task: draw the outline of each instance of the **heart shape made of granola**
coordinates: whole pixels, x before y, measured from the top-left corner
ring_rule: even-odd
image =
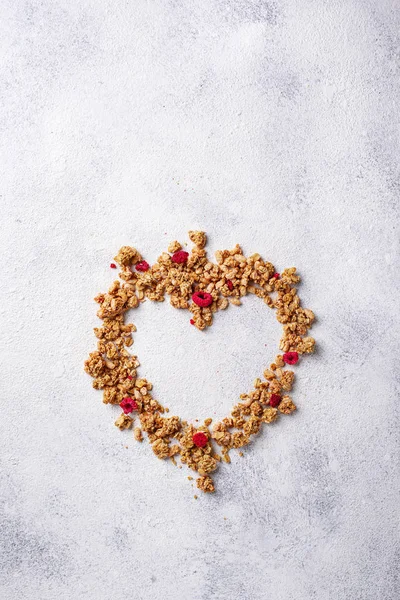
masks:
[[[210,474],[216,470],[220,462],[230,463],[229,450],[243,448],[250,442],[251,436],[259,433],[263,425],[274,422],[280,414],[290,414],[297,408],[288,394],[292,388],[295,373],[285,367],[297,364],[300,355],[313,353],[316,340],[306,335],[314,320],[313,311],[301,307],[296,285],[301,281],[293,266],[278,274],[271,263],[263,260],[258,253],[246,257],[238,244],[231,250],[216,251],[216,263],[210,262],[205,251],[206,235],[200,231],[189,231],[189,237],[194,246],[190,254],[175,240],[151,267],[134,248],[124,245],[114,259],[120,267],[119,280],[114,281],[108,292],[99,295],[94,299],[100,306],[97,314],[103,326],[93,329],[97,338],[97,350],[91,353],[85,363],[85,371],[94,378],[93,388],[103,390],[103,403],[120,405],[122,412],[114,424],[121,430],[133,428],[135,439],[141,443],[145,432],[156,456],[161,459],[169,459],[176,465],[176,458],[198,473],[197,487],[204,492],[213,492],[215,488]],[[201,331],[211,326],[215,314],[231,305],[238,306],[246,294],[254,294],[276,312],[276,318],[284,327],[279,346],[281,351],[260,378],[255,379],[253,389],[240,395],[240,402],[234,405],[230,415],[211,427],[212,419],[206,419],[202,426],[195,426],[177,416],[166,416],[170,411],[153,398],[151,382],[138,375],[139,360],[127,350],[133,343],[132,333],[136,331],[134,324],[125,322],[125,313],[147,300],[162,302],[168,294],[172,307],[189,310],[192,314],[191,324]],[[134,427],[136,414],[141,426]],[[117,268],[112,262],[110,268]]]

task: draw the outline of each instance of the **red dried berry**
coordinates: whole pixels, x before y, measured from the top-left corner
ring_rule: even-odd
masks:
[[[273,278],[278,279],[279,279],[280,275],[280,274],[276,272],[273,276]]]
[[[192,296],[192,299],[194,303],[201,307],[206,307],[211,305],[213,301],[213,299],[212,295],[206,292],[202,291],[197,291],[199,292],[195,292]]]
[[[147,262],[148,261],[143,260],[143,261],[138,262],[135,267],[137,271],[141,272],[145,272],[149,270],[150,266]]]
[[[133,377],[130,375],[128,375],[127,378],[129,380],[133,380]]]
[[[176,263],[177,264],[182,264],[186,262],[189,256],[189,253],[185,251],[181,250],[179,250],[173,254],[171,258],[172,262]]]
[[[193,435],[192,440],[193,442],[196,446],[201,448],[207,445],[208,441],[208,438],[206,434],[202,432],[197,432]]]
[[[192,325],[196,324],[195,323],[194,319],[190,319],[190,324]]]
[[[227,286],[230,291],[234,290],[233,289],[233,284],[231,280],[228,280],[227,282]]]
[[[129,397],[126,397],[121,401],[120,406],[125,414],[127,414],[133,412],[133,411],[138,409],[138,407],[137,402],[133,399]]]
[[[271,394],[269,402],[269,405],[274,408],[278,406],[281,400],[281,396],[278,394]]]
[[[284,362],[288,364],[293,365],[297,363],[299,359],[299,356],[297,352],[288,352],[283,354],[283,358]]]
[[[115,263],[111,263],[110,266],[110,268],[116,269],[117,267]]]

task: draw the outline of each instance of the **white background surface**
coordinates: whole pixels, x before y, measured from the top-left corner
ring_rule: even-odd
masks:
[[[156,1],[3,0],[1,7],[1,273],[1,371],[0,596],[6,600],[123,600],[127,599],[222,600],[394,600],[399,597],[398,383],[398,245],[399,5],[396,0]],[[113,425],[117,409],[103,405],[82,365],[95,343],[92,328],[98,324],[93,295],[108,288],[115,274],[108,266],[121,244],[133,244],[152,263],[172,239],[187,240],[187,229],[206,229],[212,251],[241,243],[246,253],[259,252],[279,269],[296,264],[304,279],[299,296],[317,315],[317,354],[300,362],[294,398],[300,410],[259,436],[242,458],[236,457],[216,475],[217,494],[194,499],[187,472],[155,459],[148,444],[134,445],[131,432],[120,433]],[[223,417],[276,353],[280,329],[271,311],[250,297],[242,306],[218,315],[212,330],[202,335],[188,324],[189,314],[147,303],[133,316],[138,328],[134,347],[160,401],[185,418]]]

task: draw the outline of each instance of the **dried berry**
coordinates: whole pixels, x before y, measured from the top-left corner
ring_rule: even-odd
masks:
[[[212,295],[206,292],[202,291],[197,291],[199,292],[195,292],[192,296],[192,299],[194,303],[201,307],[206,307],[211,305],[213,301],[213,299]]]
[[[271,394],[269,402],[269,405],[274,408],[275,408],[278,406],[281,401],[281,396],[278,394]]]
[[[208,438],[206,434],[202,432],[196,432],[193,436],[192,438],[193,442],[196,446],[201,448],[207,445],[208,441]]]
[[[280,275],[280,274],[276,272],[275,274],[274,272],[273,278],[278,279],[279,279]]]
[[[150,266],[144,259],[136,264],[136,270],[140,272],[145,272],[149,270]]]
[[[125,414],[128,414],[138,409],[138,407],[137,402],[133,399],[129,397],[126,397],[121,401],[120,406]]]
[[[179,250],[174,253],[171,258],[172,262],[176,263],[177,264],[182,264],[186,262],[189,256],[189,253],[185,251],[181,250]]]
[[[284,362],[288,364],[293,365],[297,363],[299,359],[299,357],[298,353],[293,351],[294,352],[287,352],[283,354],[283,358]]]
[[[117,267],[115,263],[111,263],[110,266],[110,268],[116,269]]]
[[[233,289],[233,284],[231,280],[228,280],[227,282],[227,286],[230,291],[234,290]]]
[[[190,319],[190,324],[192,325],[196,324],[195,323],[194,319]]]

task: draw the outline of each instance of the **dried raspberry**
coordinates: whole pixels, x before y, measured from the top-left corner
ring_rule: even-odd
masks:
[[[234,290],[233,289],[233,284],[231,280],[228,280],[227,282],[227,286],[230,291]]]
[[[194,303],[201,307],[206,307],[211,305],[213,301],[213,299],[212,295],[206,292],[202,291],[197,291],[199,292],[195,292],[192,296],[192,299]]]
[[[281,396],[278,394],[271,394],[269,402],[269,405],[274,408],[278,406],[281,400]]]
[[[293,365],[297,363],[299,359],[299,356],[297,352],[288,352],[283,354],[283,358],[284,362],[288,364]]]
[[[273,276],[273,278],[278,279],[279,279],[280,275],[280,274],[276,272]]]
[[[130,375],[128,375],[127,378],[129,380],[133,380],[133,377]]]
[[[137,402],[133,399],[129,397],[126,397],[121,401],[120,406],[125,414],[127,414],[133,412],[133,411],[138,409],[138,407]]]
[[[143,261],[137,263],[135,269],[140,272],[147,272],[145,271],[149,270],[150,266],[147,262],[148,261],[143,260]]]
[[[115,263],[111,263],[110,266],[110,268],[116,269],[117,267]]]
[[[196,324],[195,323],[194,319],[190,319],[190,324],[192,325]]]
[[[189,256],[189,253],[185,251],[181,250],[179,250],[174,253],[171,258],[172,262],[176,263],[177,264],[182,264],[186,262]]]
[[[193,442],[196,446],[201,448],[207,445],[208,441],[208,438],[206,434],[202,432],[196,432],[193,436],[192,438]]]

